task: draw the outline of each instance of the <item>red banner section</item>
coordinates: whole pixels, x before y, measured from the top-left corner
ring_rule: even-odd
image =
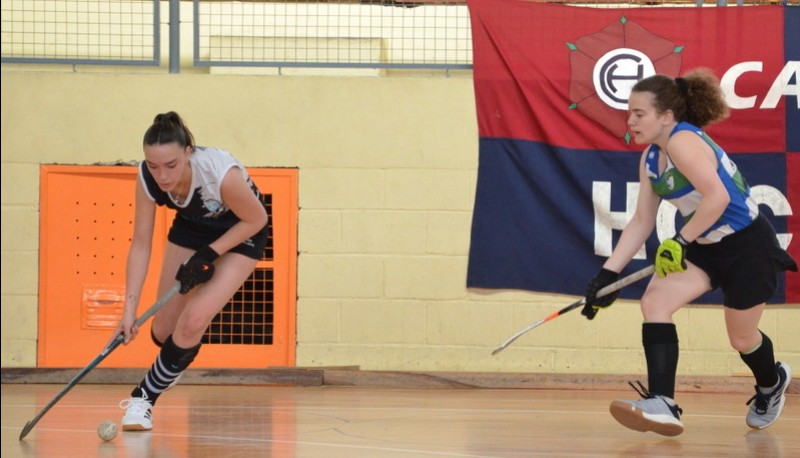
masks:
[[[709,133],[732,157],[749,181],[762,209],[779,232],[782,242],[796,259],[800,259],[800,212],[798,151],[791,149],[800,143],[800,96],[800,15],[797,7],[769,5],[740,8],[588,8],[514,0],[469,0],[474,54],[474,80],[480,140],[479,173],[469,262],[468,287],[511,288],[579,294],[608,254],[606,248],[618,236],[621,225],[609,223],[631,217],[632,186],[639,185],[636,170],[642,146],[633,143],[627,131],[627,100],[631,88],[638,80],[656,73],[676,77],[696,67],[707,67],[717,73],[731,109],[730,119],[709,127]],[[800,302],[800,283],[795,276],[782,279],[777,301]],[[654,235],[646,246],[649,260],[658,241]],[[660,233],[672,233],[675,227],[658,227]],[[712,294],[703,301],[719,302]],[[634,262],[648,262],[643,255]]]
[[[787,100],[782,94],[790,76],[782,73],[787,64],[784,55],[783,15],[785,6],[765,6],[742,8],[639,8],[603,9],[534,3],[517,0],[470,0],[476,89],[480,135],[534,140],[565,147],[610,150],[629,149],[624,139],[627,95],[632,84],[653,72],[676,76],[695,67],[710,67],[721,79],[730,99],[737,103],[730,120],[708,130],[731,152],[786,151],[784,110]]]

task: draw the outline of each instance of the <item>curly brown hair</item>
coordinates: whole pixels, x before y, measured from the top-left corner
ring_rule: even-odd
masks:
[[[683,77],[673,78],[662,75],[655,75],[641,80],[632,88],[632,92],[649,92],[654,95],[653,102],[658,112],[662,113],[668,110],[672,111],[677,121],[686,121],[699,127],[703,127],[728,118],[729,110],[717,77],[709,68],[696,68],[686,73]]]

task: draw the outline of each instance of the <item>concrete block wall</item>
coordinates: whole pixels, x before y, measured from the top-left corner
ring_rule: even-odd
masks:
[[[368,370],[644,374],[640,315],[636,301],[620,301],[590,323],[576,312],[558,318],[526,335],[495,357],[489,353],[517,330],[578,299],[571,296],[515,291],[467,290],[465,283],[471,220],[477,170],[477,130],[471,74],[365,77],[169,74],[158,72],[102,72],[78,68],[76,72],[5,65],[2,70],[2,295],[2,367],[35,367],[37,334],[38,230],[38,176],[40,163],[85,164],[141,160],[141,136],[156,113],[175,109],[185,117],[199,144],[228,148],[248,166],[299,168],[297,366],[358,366]],[[720,305],[687,308],[676,316],[682,348],[679,372],[685,375],[740,375],[747,370],[728,344]],[[800,368],[799,305],[772,306],[764,315],[763,328],[772,338],[780,358]],[[547,260],[569,276],[570,266],[556,260]]]

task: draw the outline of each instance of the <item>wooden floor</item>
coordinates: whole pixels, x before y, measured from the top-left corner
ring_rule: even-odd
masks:
[[[634,391],[543,390],[534,389],[382,388],[378,387],[179,385],[163,395],[154,411],[154,429],[150,432],[122,432],[110,442],[101,442],[95,431],[104,419],[119,422],[123,411],[117,405],[129,393],[129,385],[79,384],[47,412],[24,440],[18,440],[22,429],[64,386],[52,384],[2,384],[2,457],[171,457],[297,457],[320,458],[501,457],[607,456],[612,457],[800,457],[800,396],[791,393],[781,419],[766,431],[752,431],[743,423],[749,393],[679,393],[678,400],[684,411],[685,433],[674,438],[628,430],[616,423],[607,411],[610,400],[638,398]]]

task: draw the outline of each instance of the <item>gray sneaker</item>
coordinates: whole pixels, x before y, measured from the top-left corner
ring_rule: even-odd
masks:
[[[613,417],[621,424],[627,428],[642,432],[650,431],[667,436],[676,436],[682,433],[684,428],[680,418],[683,412],[673,399],[665,396],[650,394],[640,382],[639,384],[640,389],[628,382],[643,399],[636,401],[615,401],[611,403],[609,410]]]
[[[776,367],[779,377],[779,382],[777,387],[769,393],[765,394],[756,386],[755,388],[756,394],[747,401],[749,408],[746,418],[746,422],[749,427],[756,429],[763,429],[775,422],[780,415],[784,407],[786,399],[785,392],[789,386],[791,381],[791,368],[785,363],[777,362]]]

